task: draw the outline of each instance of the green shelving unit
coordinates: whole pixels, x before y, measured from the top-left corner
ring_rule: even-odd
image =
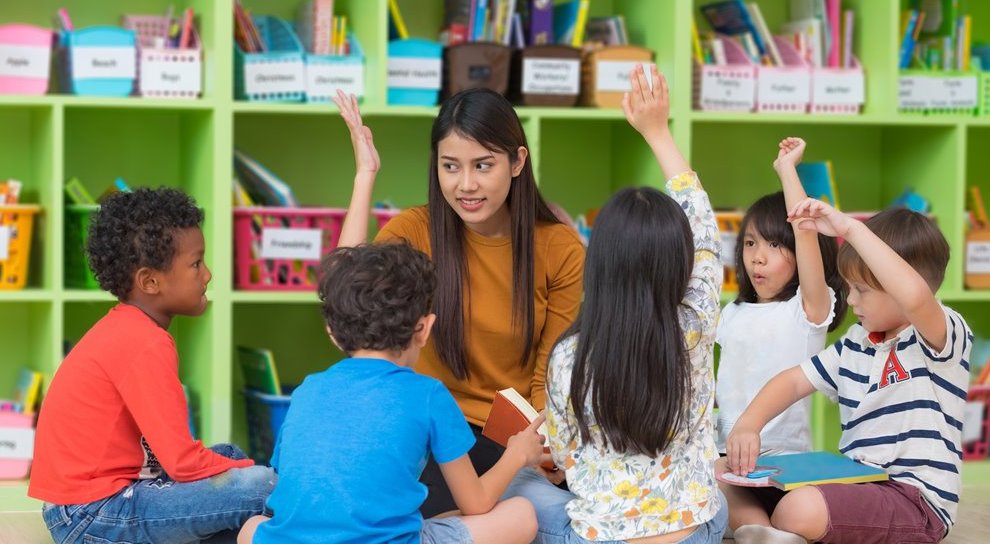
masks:
[[[232,0],[92,0],[67,6],[77,27],[118,23],[125,13],[164,14],[169,6],[194,8],[204,51],[204,94],[197,100],[80,97],[59,95],[0,97],[0,175],[25,181],[24,202],[40,204],[28,286],[22,291],[0,291],[1,328],[0,391],[12,389],[18,366],[26,364],[50,377],[63,357],[63,340],[76,341],[114,302],[107,293],[66,288],[64,268],[64,180],[75,175],[96,195],[118,176],[137,186],[170,185],[189,191],[206,211],[207,261],[214,273],[209,310],[201,318],[176,320],[171,330],[180,349],[181,379],[190,386],[200,436],[207,443],[231,441],[246,445],[246,424],[233,346],[242,343],[273,348],[285,383],[295,383],[337,359],[320,324],[317,300],[313,293],[240,292],[233,289],[233,236],[230,185],[234,146],[252,155],[291,184],[305,205],[345,207],[349,197],[354,163],[346,130],[332,105],[251,103],[233,100]],[[631,41],[655,50],[658,67],[667,74],[672,90],[672,131],[704,182],[716,206],[742,208],[779,185],[770,166],[779,138],[796,134],[809,140],[808,161],[832,159],[842,206],[849,210],[880,209],[908,186],[933,202],[933,211],[952,248],[953,256],[940,297],[963,313],[976,333],[990,337],[990,291],[966,291],[963,284],[964,203],[967,185],[977,184],[989,195],[990,118],[901,115],[896,112],[899,13],[908,0],[845,0],[842,5],[857,10],[855,51],[866,72],[866,102],[861,116],[734,114],[692,111],[690,19],[707,28],[696,8],[710,0],[592,0],[591,16],[624,13]],[[663,180],[647,148],[616,109],[520,107],[543,194],[575,215],[598,206],[615,190],[630,185],[662,186]],[[387,0],[336,0],[336,10],[344,14],[366,53],[366,95],[361,107],[384,161],[374,197],[403,207],[425,203],[430,125],[438,108],[386,105]],[[412,35],[433,39],[442,22],[442,0],[398,0]],[[47,27],[63,1],[42,0],[4,5],[0,23],[24,22]],[[37,509],[38,503],[26,497],[26,482],[0,482],[0,511]],[[816,402],[815,425],[817,446],[832,447],[837,436],[835,408]],[[243,0],[251,12],[293,19],[300,0]],[[990,41],[990,3],[969,2],[975,41]],[[788,0],[758,0],[771,29],[788,19]],[[987,474],[985,462],[966,465],[963,478]]]

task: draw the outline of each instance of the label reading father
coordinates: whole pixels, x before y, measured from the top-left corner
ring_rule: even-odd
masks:
[[[132,79],[136,77],[136,57],[134,47],[98,47],[78,46],[71,48],[71,55],[72,75],[73,79]]]
[[[244,69],[245,93],[250,94],[263,94],[294,93],[304,91],[304,67],[302,59],[284,62],[253,62],[245,64]]]
[[[201,62],[166,62],[159,60],[145,60],[142,65],[140,76],[140,88],[145,92],[151,91],[169,93],[198,93],[201,89]]]
[[[441,89],[441,59],[437,58],[415,57],[388,57],[388,79],[387,84],[389,88],[432,90]]]
[[[758,79],[758,88],[757,95],[761,104],[806,104],[810,102],[811,90],[810,73],[806,70],[761,70]]]
[[[321,256],[322,231],[318,229],[296,229],[264,228],[262,235],[262,247],[260,253],[261,258],[268,259],[284,259],[319,260]]]
[[[580,61],[575,59],[528,58],[523,60],[522,75],[522,92],[526,94],[575,95],[579,94],[580,66]]]
[[[50,47],[24,46],[20,45],[0,44],[0,76],[36,79],[47,79],[49,70]]]
[[[600,92],[623,92],[630,91],[632,87],[629,78],[630,73],[639,62],[633,61],[599,61],[597,65],[596,90]],[[645,72],[649,74],[653,63],[642,63]],[[652,88],[652,83],[651,79],[647,78],[648,85]]]
[[[337,88],[341,90],[346,94],[353,94],[358,97],[364,96],[363,64],[359,63],[311,63],[306,66],[307,94],[312,97],[331,97],[336,95]]]

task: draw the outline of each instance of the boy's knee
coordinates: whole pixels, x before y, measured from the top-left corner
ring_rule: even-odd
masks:
[[[535,509],[530,501],[522,497],[513,497],[502,502],[511,513],[511,518],[517,526],[520,532],[524,534],[527,539],[531,540],[535,538],[538,528],[538,524]]]
[[[827,528],[828,518],[827,504],[821,492],[815,486],[806,486],[787,493],[777,505],[771,517],[771,525],[778,529],[800,535],[809,540],[813,540],[822,536]]]

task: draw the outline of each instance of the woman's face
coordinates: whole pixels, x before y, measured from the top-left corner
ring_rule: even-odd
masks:
[[[453,132],[438,142],[438,176],[440,188],[445,199],[469,229],[486,237],[506,237],[510,235],[510,214],[506,200],[513,180],[523,169],[528,152],[525,147],[519,147],[514,161],[510,162],[509,154],[489,150],[476,141]]]

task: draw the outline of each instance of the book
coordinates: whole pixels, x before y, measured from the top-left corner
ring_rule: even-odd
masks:
[[[754,2],[750,2],[747,6],[749,13],[758,34],[753,36],[755,42],[758,37],[761,42],[765,44],[765,53],[769,58],[773,66],[784,66],[784,62],[762,13],[758,3]]]
[[[497,391],[488,417],[482,431],[482,435],[506,448],[509,438],[528,427],[532,421],[539,417],[539,412],[523,397],[512,387]],[[545,421],[537,430],[538,434],[548,437]],[[551,463],[543,463],[542,468],[551,471],[557,468]],[[549,452],[548,447],[544,450]]]
[[[819,162],[804,162],[796,166],[796,169],[802,185],[807,195],[810,197],[818,199],[828,203],[839,210],[839,203],[834,178],[832,174],[832,167],[830,161],[821,161]]]
[[[884,481],[888,480],[888,474],[882,469],[861,463],[843,455],[829,452],[818,451],[793,454],[761,456],[757,458],[755,470],[748,475],[740,476],[725,470],[716,474],[717,480],[733,485],[747,487],[773,487],[786,491],[809,485],[819,485],[829,483],[845,483],[849,484]]]
[[[734,36],[748,32],[752,34],[761,55],[768,54],[767,47],[752,20],[749,11],[742,0],[728,0],[704,5],[698,8],[713,30],[717,33]]]
[[[237,359],[243,375],[246,387],[269,395],[282,395],[282,390],[274,357],[271,351],[267,349],[261,349],[244,346],[237,346]]]
[[[554,10],[552,0],[528,0],[527,15],[528,40],[527,45],[537,45],[550,44],[554,43]]]
[[[554,5],[553,10],[553,34],[556,42],[560,44],[569,45],[574,45],[574,41],[577,35],[577,28],[580,5],[579,0],[572,0],[570,1]]]
[[[409,38],[409,34],[398,5],[397,0],[388,0],[389,26],[389,39],[392,40]]]
[[[67,199],[73,204],[80,205],[95,205],[96,202],[79,179],[73,176],[66,184],[64,188]]]
[[[13,401],[21,405],[23,413],[28,414],[34,414],[41,390],[42,375],[41,372],[34,371],[27,368],[22,368],[19,373],[18,380],[15,389]]]
[[[266,206],[283,206],[296,207],[298,203],[291,188],[283,181],[258,162],[240,151],[234,150],[234,167],[236,174],[251,198],[257,205]]]

